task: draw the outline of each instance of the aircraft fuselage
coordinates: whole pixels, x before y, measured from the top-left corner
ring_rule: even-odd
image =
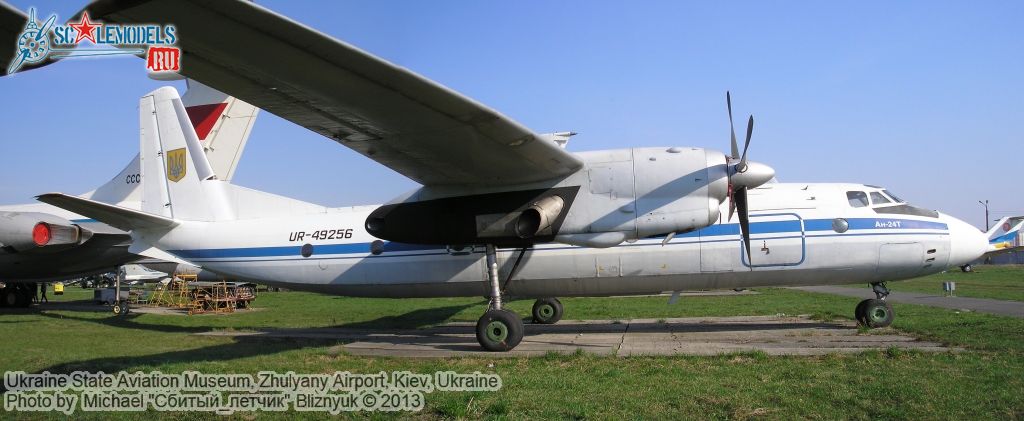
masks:
[[[775,184],[751,191],[751,257],[744,252],[736,219],[721,221],[700,230],[675,235],[666,243],[664,235],[604,248],[589,248],[551,243],[538,245],[526,252],[506,288],[507,294],[524,297],[625,295],[657,293],[665,291],[770,286],[864,283],[904,279],[935,273],[959,264],[966,254],[956,241],[985,242],[981,233],[961,221],[943,214],[922,215],[909,205],[852,207],[843,193],[850,191],[872,191],[878,188],[853,184]],[[488,292],[483,246],[425,246],[384,242],[367,234],[363,222],[374,207],[359,207],[306,215],[216,222],[187,222],[160,240],[172,254],[226,276],[339,295],[385,297],[482,296]],[[518,256],[518,249],[499,249],[498,256],[501,279],[506,280]],[[973,229],[978,235],[965,240],[963,233]]]

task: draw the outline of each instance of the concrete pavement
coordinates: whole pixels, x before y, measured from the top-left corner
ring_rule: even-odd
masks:
[[[924,341],[886,329],[861,334],[852,321],[821,322],[802,316],[744,316],[659,319],[564,321],[554,325],[526,325],[526,337],[516,349],[507,353],[491,353],[483,351],[476,342],[473,323],[453,323],[428,329],[380,330],[337,328],[294,329],[269,329],[257,331],[221,331],[205,332],[198,335],[246,338],[286,338],[298,340],[338,340],[346,343],[337,347],[334,351],[357,355],[424,358],[429,357],[474,356],[481,357],[536,356],[552,352],[569,354],[578,350],[603,355],[627,356],[642,355],[711,355],[753,351],[760,351],[773,355],[818,355],[832,353],[846,353],[896,348],[943,352],[951,350],[938,343]]]

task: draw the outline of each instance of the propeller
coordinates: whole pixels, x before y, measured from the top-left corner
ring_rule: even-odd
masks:
[[[747,161],[747,154],[752,136],[754,120],[752,114],[748,120],[745,141],[742,154],[739,153],[733,122],[731,100],[731,94],[727,91],[727,104],[731,136],[731,155],[727,157],[728,167],[727,171],[728,177],[729,219],[730,220],[735,212],[739,211],[739,223],[744,246],[749,260],[751,255],[749,217],[749,206],[747,194],[748,188],[756,188],[774,177],[774,170],[765,165]]]

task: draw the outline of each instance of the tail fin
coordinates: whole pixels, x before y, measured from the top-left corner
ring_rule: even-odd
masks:
[[[1014,216],[1010,217],[1003,217],[989,230],[987,234],[990,244],[1000,249],[1024,246],[1024,241],[1021,237],[1021,230],[1024,229],[1024,216]]]
[[[220,180],[228,181],[232,179],[256,119],[259,109],[252,105],[202,84],[194,80],[186,79],[187,89],[182,100],[189,118],[204,149],[211,166]]]
[[[142,191],[141,211],[177,220],[210,221],[231,219],[232,214],[223,181],[219,181],[209,162],[184,105],[176,90],[170,87],[162,87],[140,98],[140,168]]]
[[[196,131],[206,153],[212,169],[220,180],[231,181],[256,119],[259,109],[252,105],[202,84],[192,80],[185,80],[188,88],[182,100],[190,121]],[[119,174],[102,186],[81,196],[108,203],[114,203],[136,208],[141,200],[140,178],[141,170],[137,155]]]

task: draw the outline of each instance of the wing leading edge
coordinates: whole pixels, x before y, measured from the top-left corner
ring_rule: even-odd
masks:
[[[556,144],[492,109],[432,81],[251,2],[238,1],[100,0],[87,7],[92,17],[108,22],[176,24],[183,52],[181,73],[332,139],[424,185],[513,185],[565,176],[582,167],[582,162]]]

